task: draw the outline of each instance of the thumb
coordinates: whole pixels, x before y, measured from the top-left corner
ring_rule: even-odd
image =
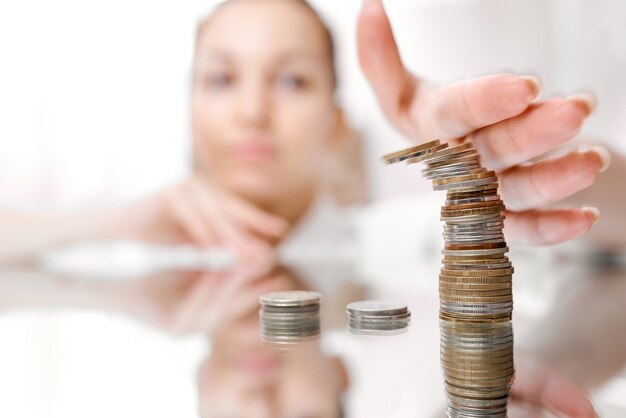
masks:
[[[416,91],[417,79],[405,68],[400,56],[388,17],[380,0],[365,0],[358,18],[357,31],[357,45],[360,64],[363,71],[373,88],[378,98],[379,103],[386,115],[398,126],[398,119],[408,108]]]

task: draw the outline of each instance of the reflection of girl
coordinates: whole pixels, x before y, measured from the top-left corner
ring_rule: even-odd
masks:
[[[337,417],[340,412],[340,398],[348,383],[347,373],[340,358],[326,356],[317,344],[306,344],[286,352],[264,346],[259,338],[258,297],[267,291],[306,289],[305,285],[289,269],[277,268],[272,272],[257,277],[243,273],[217,279],[224,284],[220,297],[207,301],[220,306],[219,298],[223,298],[220,318],[210,332],[212,340],[211,352],[201,367],[199,377],[200,401],[204,417],[296,417]]]
[[[16,233],[4,234],[0,256],[6,260],[24,259],[54,245],[85,239],[123,237],[164,243],[186,242],[205,247],[224,245],[234,248],[241,257],[255,262],[269,257],[276,244],[305,222],[309,211],[320,195],[318,187],[323,158],[328,149],[347,138],[341,110],[335,100],[336,80],[331,36],[319,17],[303,0],[232,0],[223,4],[201,25],[198,31],[191,106],[191,121],[196,153],[196,174],[183,183],[133,205],[113,211],[64,217],[36,217],[6,214],[3,227]],[[507,230],[510,241],[551,244],[583,235],[598,218],[594,209],[536,209],[561,199],[591,184],[606,161],[602,150],[590,149],[575,151],[550,160],[523,164],[572,138],[594,107],[589,98],[553,98],[541,103],[532,103],[540,92],[535,79],[503,73],[438,88],[427,85],[408,73],[400,60],[389,24],[380,3],[370,0],[359,17],[358,43],[362,66],[388,119],[405,135],[415,140],[437,137],[450,141],[471,138],[487,164],[501,173],[502,195],[511,211],[507,216]]]

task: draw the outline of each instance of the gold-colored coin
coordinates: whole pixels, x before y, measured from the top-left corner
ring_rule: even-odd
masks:
[[[474,152],[467,152],[462,155],[435,163],[428,163],[427,167],[422,172],[424,175],[436,173],[454,171],[463,174],[470,174],[470,172],[464,170],[469,170],[480,169],[480,172],[488,171],[480,165],[480,156]]]
[[[504,276],[477,277],[469,276],[451,276],[439,274],[440,283],[444,283],[452,285],[459,284],[485,285],[492,284],[503,284],[501,283],[512,284],[512,275]]]
[[[504,288],[495,288],[491,287],[478,289],[472,288],[468,289],[464,288],[440,286],[439,288],[440,294],[452,297],[468,297],[479,298],[500,297],[510,295],[512,294],[512,288],[511,286]]]
[[[475,264],[479,265],[488,264],[500,264],[510,262],[509,258],[506,256],[502,256],[502,254],[496,254],[492,256],[470,257],[464,257],[444,256],[442,263],[445,264],[449,264],[470,265]]]
[[[425,160],[430,156],[438,151],[447,149],[449,145],[444,143],[430,148],[426,150],[418,155],[407,159],[404,161],[408,164],[412,164],[419,163]]]
[[[512,295],[508,296],[494,296],[486,298],[487,297],[469,297],[453,296],[440,293],[440,297],[442,301],[450,302],[463,303],[479,303],[490,304],[512,302],[513,300]]]
[[[453,377],[460,378],[468,377],[471,378],[499,378],[510,377],[514,372],[514,368],[512,364],[502,368],[494,367],[493,365],[485,367],[464,367],[461,365],[454,365],[460,367],[451,367],[449,363],[443,363],[442,368],[446,374]]]
[[[458,245],[445,245],[443,249],[447,250],[457,251],[470,250],[495,249],[500,248],[504,248],[507,246],[505,241],[501,243],[478,244]]]
[[[451,183],[457,183],[477,180],[489,178],[496,177],[495,171],[486,171],[486,172],[461,176],[452,177],[440,179],[434,179],[432,184],[439,185],[443,185]]]
[[[441,275],[451,276],[472,277],[485,277],[504,276],[508,276],[512,275],[514,271],[513,267],[509,268],[499,269],[467,270],[449,269],[441,268]]]
[[[490,378],[478,379],[480,378],[465,379],[448,376],[445,377],[446,382],[456,386],[462,386],[472,388],[497,387],[503,385],[509,384],[513,381],[514,373],[509,376],[498,378]]]
[[[510,292],[512,289],[512,283],[493,283],[485,284],[463,283],[453,283],[439,282],[439,290],[442,291],[446,290],[462,292],[475,292],[479,293],[486,292],[506,291]]]
[[[496,260],[504,259],[503,258],[509,261],[507,256],[504,256],[501,252],[496,254],[478,255],[471,255],[467,256],[463,255],[445,255],[443,259],[443,263],[450,261],[470,261],[470,262],[474,261],[478,263],[480,262],[491,263],[495,263],[500,262]],[[496,261],[491,261],[495,259]]]
[[[398,162],[397,161],[402,158],[416,153],[425,151],[433,147],[436,147],[442,143],[438,140],[428,142],[401,150],[384,155],[383,159],[388,163]]]
[[[464,152],[471,150],[474,150],[473,144],[468,142],[468,143],[463,144],[456,146],[447,148],[447,149],[437,152],[427,159],[432,160]]]
[[[453,205],[444,205],[443,208],[445,210],[459,210],[475,208],[481,208],[493,206],[498,206],[503,205],[503,201],[501,200],[496,200],[484,202],[468,203]]]
[[[501,397],[508,397],[510,389],[510,385],[499,388],[489,388],[484,390],[480,390],[480,388],[469,388],[461,387],[454,385],[450,384],[446,382],[446,392],[455,396],[460,397],[467,397],[475,399],[493,399]]]
[[[481,208],[472,208],[460,210],[441,210],[441,216],[444,221],[448,218],[467,216],[478,215],[487,215],[499,213],[505,211],[505,206],[501,204],[500,205]]]
[[[439,315],[440,319],[456,321],[460,321],[470,323],[478,323],[491,322],[495,323],[506,322],[510,321],[512,317],[511,313],[498,314],[494,314],[474,315],[470,316],[465,314],[460,315],[458,314],[453,314],[449,312],[440,311]]]

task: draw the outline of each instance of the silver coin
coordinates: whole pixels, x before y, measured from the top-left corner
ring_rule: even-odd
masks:
[[[490,195],[473,197],[461,199],[447,200],[443,203],[446,205],[453,205],[473,203],[483,203],[495,201],[501,199],[500,195],[494,194],[495,195]]]
[[[396,302],[376,300],[368,300],[364,301],[353,302],[347,305],[347,312],[354,315],[368,315],[373,316],[380,315],[385,316],[403,314],[408,312],[408,308],[406,304],[400,302]]]
[[[446,255],[455,256],[477,256],[488,255],[503,254],[509,252],[509,247],[500,247],[502,248],[487,249],[465,250],[442,250],[442,254]]]
[[[433,185],[433,189],[436,191],[451,190],[456,190],[469,189],[478,186],[493,184],[497,183],[498,181],[497,177],[489,177],[487,178],[468,181],[464,181],[453,183],[449,183],[438,185]]]
[[[321,294],[311,291],[284,291],[280,292],[275,292],[261,295],[259,300],[262,305],[268,305],[276,307],[283,307],[304,306],[316,304],[319,304],[321,298]]]

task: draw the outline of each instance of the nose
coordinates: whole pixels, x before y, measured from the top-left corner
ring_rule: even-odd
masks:
[[[265,127],[269,122],[271,101],[269,89],[263,79],[256,79],[250,80],[241,86],[238,93],[237,102],[237,111],[240,122],[247,127],[260,128]]]

